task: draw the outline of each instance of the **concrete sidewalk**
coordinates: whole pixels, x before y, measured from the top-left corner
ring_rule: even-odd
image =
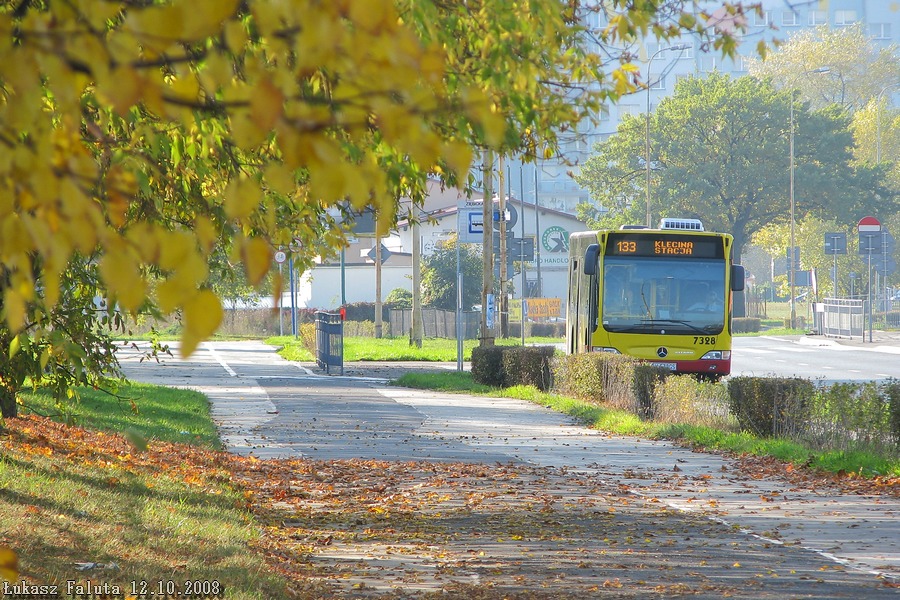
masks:
[[[273,348],[254,342],[206,342],[189,361],[164,360],[162,364],[127,365],[129,376],[138,380],[197,389],[211,398],[213,415],[231,451],[262,457],[300,457],[324,460],[355,457],[376,460],[402,460],[522,463],[579,473],[607,489],[627,490],[629,494],[729,525],[774,546],[788,545],[803,548],[833,563],[900,582],[900,499],[892,495],[862,496],[828,488],[808,489],[781,477],[752,478],[735,459],[680,447],[676,444],[608,434],[583,427],[569,417],[524,401],[424,391],[390,386],[381,378],[323,376],[280,358]]]

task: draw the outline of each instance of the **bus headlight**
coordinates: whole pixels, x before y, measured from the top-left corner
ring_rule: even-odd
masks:
[[[621,354],[621,352],[617,349],[613,347],[596,347],[592,348],[593,353],[594,352],[604,352],[616,354]]]
[[[730,360],[731,351],[714,350],[708,352],[701,357],[701,360]]]

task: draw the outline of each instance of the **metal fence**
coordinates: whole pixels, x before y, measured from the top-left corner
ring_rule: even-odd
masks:
[[[817,332],[823,335],[839,337],[862,337],[865,329],[865,301],[856,299],[843,299],[827,298],[818,304],[815,314]]]
[[[338,313],[315,312],[316,345],[316,361],[318,366],[330,374],[330,367],[339,367],[341,376],[343,373],[343,322]]]
[[[434,309],[422,309],[422,316],[424,336],[428,338],[441,338],[456,339],[456,312]],[[391,310],[390,317],[390,327],[391,335],[399,337],[408,334],[412,326],[412,311],[408,309]],[[466,311],[462,313],[463,339],[477,339],[480,325],[481,312]]]

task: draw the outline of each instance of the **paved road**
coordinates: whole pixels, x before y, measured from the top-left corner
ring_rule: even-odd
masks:
[[[864,343],[860,340],[837,339],[817,336],[761,337],[738,337],[734,339],[732,375],[761,376],[796,376],[824,382],[849,381],[871,381],[891,378],[900,379],[900,334],[880,333],[873,343]]]
[[[657,500],[681,511],[699,514],[742,530],[749,539],[767,539],[774,553],[805,549],[808,559],[843,565],[858,571],[861,581],[875,573],[900,582],[900,501],[892,498],[842,495],[833,491],[796,489],[781,479],[750,480],[730,460],[717,455],[695,452],[667,443],[605,434],[581,427],[567,417],[527,402],[411,390],[387,385],[384,380],[359,377],[324,377],[281,359],[271,348],[256,342],[205,342],[189,361],[173,360],[139,364],[130,353],[121,354],[127,375],[136,380],[197,389],[210,396],[213,416],[230,451],[266,458],[305,457],[324,460],[355,457],[394,460],[509,462],[574,469],[611,486],[626,486],[636,494]],[[868,587],[859,597],[895,597],[894,590],[884,588],[874,592]]]

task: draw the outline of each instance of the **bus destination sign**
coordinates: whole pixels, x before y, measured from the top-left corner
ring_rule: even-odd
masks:
[[[674,234],[663,232],[644,233],[628,232],[616,232],[610,233],[606,247],[606,255],[611,256],[668,257],[713,258],[724,259],[724,247],[720,238],[713,236]]]

